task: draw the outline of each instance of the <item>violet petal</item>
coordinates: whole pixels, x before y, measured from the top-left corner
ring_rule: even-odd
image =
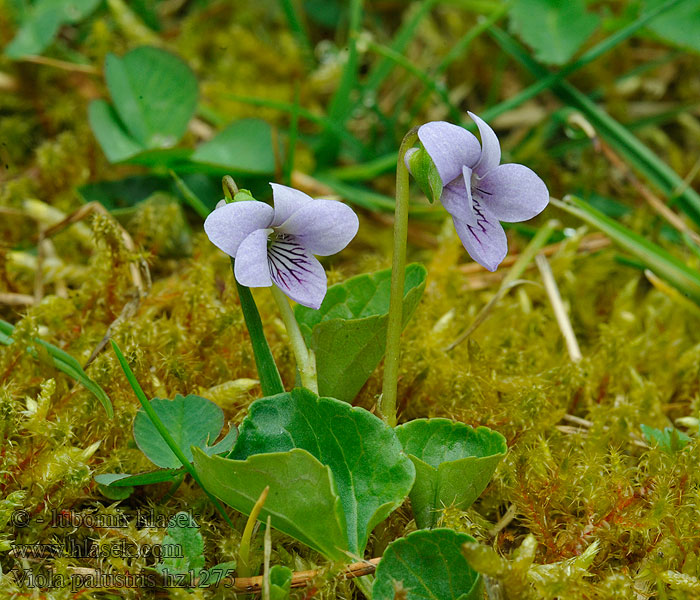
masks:
[[[456,179],[447,186],[443,188],[443,192],[440,200],[443,205],[450,215],[466,224],[472,225],[476,225],[477,217],[474,212],[471,185],[471,178],[472,170],[468,167],[464,166],[462,170],[463,176]]]
[[[322,199],[316,199],[306,204],[297,210],[275,230],[279,233],[291,235],[312,254],[325,256],[337,253],[344,248],[356,236],[359,226],[359,219],[350,207],[338,201]]]
[[[465,165],[471,167],[476,164],[481,154],[481,150],[476,137],[465,129],[456,125],[442,121],[435,121],[422,125],[418,131],[418,138],[435,164],[444,186],[448,184],[463,173],[461,168]]]
[[[304,306],[315,309],[319,308],[325,296],[327,288],[327,281],[325,272],[320,262],[292,236],[287,235],[277,237],[268,248],[269,271],[273,282],[289,297]]]
[[[523,165],[510,163],[501,165],[490,171],[478,181],[473,193],[481,198],[481,204],[487,208],[490,214],[494,215],[498,220],[508,222],[518,222],[527,220],[539,214],[547,205],[549,201],[549,194],[545,183],[530,169]]]
[[[477,225],[470,225],[458,219],[453,217],[453,221],[458,235],[464,247],[472,258],[490,271],[495,271],[507,254],[507,239],[503,228],[495,217],[489,214],[487,210],[479,204],[478,200],[474,197],[474,206],[477,217]]]
[[[478,175],[482,176],[499,165],[501,158],[501,151],[499,141],[494,131],[488,124],[475,114],[468,112],[469,116],[474,120],[478,127],[481,138],[481,152],[479,160],[473,168]]]
[[[268,287],[272,285],[268,263],[268,249],[267,242],[272,229],[260,229],[253,232],[244,239],[239,246],[237,256],[234,263],[234,273],[237,281],[242,285],[249,287]]]
[[[212,243],[227,254],[235,258],[238,249],[243,240],[254,231],[267,228],[271,223],[274,211],[270,206],[262,202],[254,201],[241,201],[223,205],[209,214],[204,224],[204,230]]]
[[[271,226],[276,227],[283,223],[295,212],[313,200],[310,196],[300,191],[290,187],[274,183],[270,183],[273,190],[274,216]]]

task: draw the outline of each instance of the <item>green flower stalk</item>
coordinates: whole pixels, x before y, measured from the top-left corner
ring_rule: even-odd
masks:
[[[417,141],[417,127],[406,134],[400,146],[397,163],[396,204],[395,209],[394,238],[389,314],[388,318],[386,350],[382,393],[379,403],[379,411],[384,421],[392,427],[396,425],[397,384],[400,352],[400,340],[403,318],[403,295],[405,276],[407,234],[409,201],[409,173],[404,160],[406,153]]]

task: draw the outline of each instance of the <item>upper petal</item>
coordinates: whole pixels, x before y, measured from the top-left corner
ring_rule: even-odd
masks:
[[[237,255],[234,264],[234,273],[237,281],[242,285],[249,287],[268,287],[272,285],[268,263],[268,252],[267,241],[272,229],[260,229],[253,232],[244,239],[239,246]]]
[[[500,143],[494,131],[488,124],[475,114],[468,112],[469,116],[474,120],[478,127],[481,139],[481,154],[474,168],[477,174],[481,176],[499,165],[501,157]]]
[[[474,212],[471,185],[471,178],[472,170],[468,167],[464,166],[462,170],[463,176],[454,180],[447,186],[443,188],[443,192],[441,198],[441,202],[450,215],[470,225],[476,225],[477,216]]]
[[[417,132],[420,141],[432,159],[436,167],[444,185],[446,185],[462,174],[462,167],[466,165],[472,167],[478,161],[481,151],[479,144],[475,136],[462,127],[442,121],[436,121],[422,125]]]
[[[327,281],[325,272],[319,261],[292,236],[284,235],[274,241],[268,249],[269,272],[273,282],[289,297],[304,306],[315,309],[319,308],[325,296],[327,288]]]
[[[508,222],[517,222],[527,220],[539,214],[547,205],[549,201],[549,194],[545,183],[528,167],[518,164],[503,164],[490,171],[479,180],[477,186],[474,190],[474,194],[480,197],[482,203],[498,220]]]
[[[488,212],[484,207],[480,206],[478,201],[475,197],[474,203],[477,220],[476,225],[471,225],[453,217],[453,221],[458,235],[469,255],[477,262],[490,271],[495,271],[507,254],[507,239],[503,228],[495,217]]]
[[[270,206],[262,202],[254,201],[242,201],[227,204],[215,209],[205,220],[204,229],[211,242],[220,249],[230,256],[235,257],[241,242],[254,231],[267,228],[271,223],[274,211]]]
[[[306,204],[297,210],[275,230],[279,233],[291,235],[309,251],[313,254],[324,256],[333,254],[343,249],[355,236],[359,227],[358,217],[350,207],[338,201],[323,199],[316,199]]]
[[[274,183],[270,183],[273,190],[274,216],[271,226],[276,227],[285,221],[296,211],[313,200],[310,196],[300,191],[290,187]]]

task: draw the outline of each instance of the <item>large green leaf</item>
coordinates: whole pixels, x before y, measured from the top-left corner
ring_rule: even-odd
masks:
[[[53,40],[62,25],[78,22],[90,14],[99,4],[101,0],[39,0],[32,5],[30,11],[13,40],[5,47],[5,54],[11,58],[18,58],[23,56],[40,54]]]
[[[264,520],[266,511],[273,515],[273,526],[312,546],[330,558],[350,560],[345,551],[357,556],[363,553],[371,530],[402,503],[413,485],[415,468],[403,451],[393,430],[369,412],[332,398],[320,398],[308,390],[298,388],[289,392],[258,400],[251,405],[249,414],[241,425],[239,438],[228,459],[218,458],[207,459],[199,452],[195,452],[195,467],[208,489],[239,511],[249,512],[265,485],[270,485],[270,493],[260,518]],[[303,493],[296,493],[311,480],[318,482]],[[329,483],[323,479],[324,469],[328,470]]]
[[[679,4],[653,20],[649,25],[649,29],[672,44],[688,47],[700,53],[700,4],[695,0],[683,0]],[[645,7],[650,10],[662,5],[667,0],[646,0]]]
[[[567,62],[598,26],[599,18],[594,14],[587,12],[584,0],[516,0],[510,11],[511,28],[529,45],[535,50],[536,57],[543,62],[561,64]]]
[[[209,457],[201,449],[194,449],[194,467],[206,489],[230,506],[245,514],[249,514],[263,491],[269,485],[270,491],[258,518],[264,522],[270,515],[272,526],[313,548],[331,560],[348,560],[343,550],[348,546],[345,520],[340,499],[337,493],[330,468],[322,464],[306,450],[296,449],[286,452],[275,452],[251,456],[244,460],[232,460],[217,456]]]
[[[119,119],[114,107],[102,99],[91,101],[88,110],[88,118],[92,130],[108,160],[112,163],[122,162],[146,149],[130,136]]]
[[[272,130],[268,123],[259,119],[242,119],[231,124],[209,141],[199,146],[191,157],[192,161],[232,171],[238,173],[261,174],[270,174],[274,172],[275,166],[275,158],[272,140]]]
[[[192,71],[180,58],[166,51],[156,48],[145,46],[134,49],[120,58],[113,54],[108,54],[105,63],[105,77],[116,112],[133,139],[145,148],[151,149],[172,147],[181,139],[194,112],[198,96],[197,81]]]
[[[499,433],[485,427],[472,428],[466,424],[442,418],[413,420],[396,428],[396,434],[416,468],[416,480],[410,494],[411,502],[417,525],[421,528],[433,527],[437,522],[441,508],[453,506],[462,509],[468,508],[486,488],[497,466],[507,451],[505,438]]]
[[[361,275],[330,287],[320,308],[315,310],[300,306],[296,307],[295,314],[307,344],[316,353],[319,390],[321,395],[326,395],[349,402],[355,397],[383,357],[385,350],[391,278],[391,268],[372,274]],[[416,308],[423,292],[427,273],[423,265],[414,264],[407,266],[404,292],[403,318],[405,326]]]
[[[208,444],[216,439],[221,431],[224,423],[224,417],[222,409],[209,400],[195,395],[182,396],[178,394],[173,400],[155,398],[151,401],[151,405],[177,445],[189,461],[193,460],[191,446],[202,448],[208,454],[229,452],[235,440],[236,430],[232,428],[224,439],[214,446]],[[144,410],[140,409],[134,421],[134,438],[139,449],[156,465],[163,468],[173,469],[181,466],[181,462],[172,451]]]
[[[241,426],[239,438],[230,456],[235,459],[242,459],[255,454],[284,451],[299,448],[306,450],[331,469],[347,522],[349,550],[356,555],[362,554],[372,529],[402,503],[410,490],[414,479],[414,467],[404,454],[394,431],[378,418],[362,408],[355,408],[333,398],[320,398],[306,389],[296,388],[291,392],[260,400],[251,405],[250,413]]]
[[[468,563],[461,553],[461,548],[464,543],[476,541],[471,536],[448,529],[434,529],[417,531],[395,541],[389,545],[376,569],[376,578],[372,591],[374,600],[393,600],[398,597],[408,600],[476,600],[482,597],[480,576]],[[405,594],[397,595],[396,591],[399,586]]]

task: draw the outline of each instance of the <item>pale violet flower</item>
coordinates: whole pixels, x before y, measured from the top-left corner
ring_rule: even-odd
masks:
[[[545,183],[529,168],[519,164],[500,164],[501,152],[499,141],[491,127],[479,117],[470,112],[469,116],[477,123],[481,139],[481,146],[476,137],[462,127],[442,121],[432,122],[422,125],[418,130],[418,137],[423,147],[434,163],[442,182],[441,202],[452,218],[459,237],[470,256],[488,270],[495,271],[507,254],[507,239],[500,222],[518,222],[527,220],[539,214],[548,204],[549,194]],[[410,157],[419,150],[413,149],[406,154],[406,163],[410,170]]]
[[[338,201],[323,199],[313,199],[304,193],[286,186],[272,183],[274,208],[265,203],[253,200],[235,202],[219,206],[208,216],[204,224],[205,232],[213,244],[235,259],[234,274],[240,284],[249,287],[268,287],[274,284],[288,296],[300,304],[316,309],[320,307],[327,290],[327,281],[324,269],[314,255],[325,256],[334,254],[346,247],[358,231],[359,221],[352,209]]]

